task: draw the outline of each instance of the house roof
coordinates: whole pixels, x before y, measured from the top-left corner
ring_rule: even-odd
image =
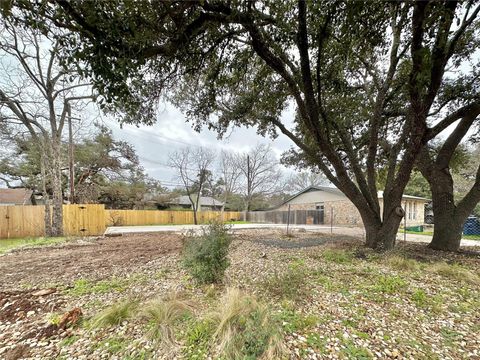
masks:
[[[280,206],[289,202],[295,198],[305,193],[315,191],[324,191],[329,192],[343,196],[345,196],[338,188],[329,186],[310,186],[302,190],[285,200]]]
[[[431,199],[410,195],[404,195],[406,194],[402,195],[402,199],[409,200],[421,200],[427,202],[431,201]],[[379,191],[378,194],[378,198],[381,199],[383,198],[383,191]]]
[[[205,196],[201,196],[200,199],[200,205],[203,206],[223,206],[224,204],[222,201],[215,199],[212,197]],[[189,197],[185,195],[183,195],[169,201],[169,204],[186,205],[191,205],[191,203]]]
[[[22,188],[15,188],[13,189],[0,189],[0,204],[23,205],[29,202],[34,191],[28,189]]]
[[[338,188],[329,186],[310,186],[295,194],[283,202],[280,206],[286,204],[295,198],[305,193],[311,192],[314,191],[322,191],[329,192],[346,197]],[[425,202],[431,201],[429,200],[431,199],[409,195],[404,195],[403,194],[402,199],[410,200],[421,200]],[[383,191],[379,191],[378,194],[378,198],[381,199],[383,198]]]

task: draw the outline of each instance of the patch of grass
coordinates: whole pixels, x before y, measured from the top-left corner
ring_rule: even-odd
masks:
[[[49,238],[45,237],[40,237],[38,238],[29,238],[7,239],[0,239],[0,255],[13,249],[36,246],[45,246],[57,244],[67,241],[67,238],[63,237],[53,237]]]
[[[418,306],[416,307],[426,307],[428,303],[428,297],[426,293],[423,289],[416,289],[411,296],[411,300]]]
[[[119,324],[133,315],[138,305],[138,301],[126,300],[115,304],[105,309],[91,319],[89,323],[90,327],[94,328],[98,328],[110,326]]]
[[[62,347],[66,347],[71,345],[75,343],[80,337],[75,335],[71,335],[66,337],[58,344]]]
[[[279,320],[282,324],[284,330],[288,333],[298,332],[310,328],[314,326],[319,322],[319,317],[312,315],[305,315],[297,311],[293,308],[285,308],[277,315]]]
[[[272,296],[295,301],[306,295],[307,291],[308,275],[303,262],[293,261],[285,272],[278,273],[276,272],[271,276],[260,282],[260,287]]]
[[[381,293],[386,294],[393,294],[402,292],[407,286],[407,282],[398,276],[390,275],[382,275],[377,278],[377,282],[374,286],[374,290]]]
[[[440,262],[435,264],[430,267],[430,271],[442,276],[453,280],[462,281],[472,284],[476,285],[480,285],[480,277],[469,270],[460,265],[455,263],[451,264],[447,264],[446,262]]]
[[[191,303],[179,299],[176,294],[173,294],[164,299],[153,300],[146,304],[141,313],[143,318],[144,318],[148,321],[149,331],[149,337],[166,345],[172,345],[174,342],[174,335],[173,326],[179,321],[188,317],[192,314],[193,308]]]
[[[134,354],[128,355],[122,355],[122,360],[146,360],[154,358],[154,356],[151,350],[147,350],[143,349],[138,351],[137,350]]]
[[[344,250],[334,249],[326,249],[323,253],[322,255],[325,260],[331,262],[339,264],[351,264],[354,258],[353,254],[350,252]]]
[[[210,316],[215,325],[215,331],[213,337],[219,350],[220,354],[228,359],[281,359],[285,357],[286,351],[281,338],[281,326],[273,319],[266,306],[257,302],[256,299],[243,293],[237,289],[227,289],[227,291],[220,301],[219,308]]]
[[[363,360],[367,360],[372,359],[372,355],[368,352],[366,348],[360,347],[354,344],[351,340],[340,337],[343,346],[342,347],[341,353],[348,359]]]
[[[402,271],[411,272],[415,271],[420,269],[420,266],[418,262],[412,259],[409,259],[401,256],[395,255],[394,256],[387,257],[386,262],[391,268]]]
[[[121,337],[109,337],[97,343],[96,343],[94,347],[98,349],[105,349],[108,353],[113,354],[115,354],[125,350],[129,343],[130,342],[126,339]]]
[[[317,333],[309,333],[306,337],[306,341],[307,345],[311,348],[317,353],[324,353],[325,347],[327,343],[327,340],[323,337]]]
[[[442,327],[440,330],[440,333],[444,339],[445,345],[452,347],[456,341],[460,340],[462,338],[462,334],[450,328],[446,327]]]
[[[73,287],[66,290],[67,294],[75,296],[81,296],[94,293],[100,294],[115,291],[121,291],[125,290],[129,282],[129,279],[123,279],[113,278],[108,280],[101,280],[96,282],[86,279],[79,279],[74,282]]]

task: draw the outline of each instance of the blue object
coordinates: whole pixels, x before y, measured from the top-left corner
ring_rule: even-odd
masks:
[[[480,222],[478,218],[474,216],[469,216],[466,221],[463,227],[463,234],[466,235],[480,235]]]

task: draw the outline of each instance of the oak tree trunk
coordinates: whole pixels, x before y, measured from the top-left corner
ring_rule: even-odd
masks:
[[[433,171],[434,180],[430,183],[432,191],[432,201],[434,217],[434,234],[429,247],[436,250],[455,251],[459,251],[462,234],[462,230],[466,217],[458,216],[454,200],[453,189],[453,180],[450,174],[444,171]]]
[[[381,251],[385,251],[393,249],[395,245],[399,226],[403,217],[396,214],[397,213],[393,213],[382,221],[371,219],[364,219],[364,223],[366,238],[366,246]]]

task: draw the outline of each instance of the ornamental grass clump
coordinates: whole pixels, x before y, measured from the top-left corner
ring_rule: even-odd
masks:
[[[183,265],[186,270],[198,284],[202,284],[217,283],[222,281],[224,274],[230,263],[228,256],[228,251],[232,240],[228,232],[229,228],[222,223],[217,222],[213,222],[203,228],[201,235],[191,234],[186,237],[183,252],[183,257],[182,261]]]
[[[216,349],[217,354],[223,358],[230,359],[281,359],[285,358],[287,352],[282,340],[281,326],[273,318],[266,305],[258,302],[255,298],[235,288],[231,288],[227,290],[215,312],[209,316],[214,325],[215,330],[212,336]]]

